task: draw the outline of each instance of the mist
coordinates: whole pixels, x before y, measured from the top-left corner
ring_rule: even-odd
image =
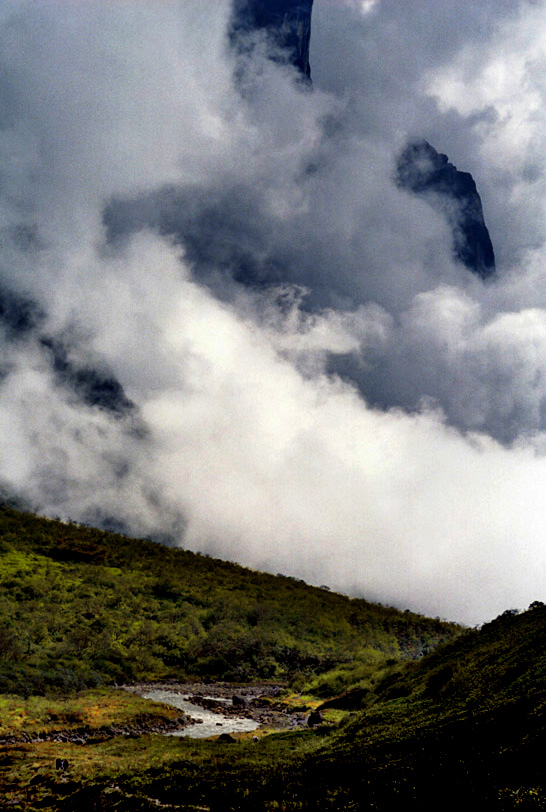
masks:
[[[1,2],[0,7],[0,344],[1,491],[38,512],[148,537],[393,605],[472,624],[546,597],[546,567],[541,496],[546,488],[546,355],[545,34],[544,2],[412,3],[411,9],[391,0],[315,0],[311,46],[312,88],[289,65],[270,59],[266,40],[258,40],[251,56],[235,53],[227,37],[231,11],[229,0]],[[496,277],[483,282],[453,257],[449,223],[437,206],[396,186],[396,155],[415,136],[425,138],[477,182],[497,259]]]

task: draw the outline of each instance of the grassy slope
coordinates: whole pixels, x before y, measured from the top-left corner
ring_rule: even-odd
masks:
[[[0,691],[30,695],[52,690],[69,691],[102,684],[169,677],[195,677],[241,681],[256,679],[291,679],[295,684],[314,677],[317,693],[328,696],[359,680],[367,684],[400,659],[410,659],[461,632],[459,627],[332,593],[283,576],[271,576],[197,554],[79,526],[44,519],[0,507]],[[335,667],[328,679],[319,676]]]
[[[131,726],[145,722],[166,721],[179,719],[181,713],[176,709],[148,700],[129,692],[100,688],[81,692],[65,697],[54,697],[32,696],[25,699],[12,695],[0,695],[0,738],[9,737],[25,741],[25,737],[34,738],[40,736],[44,737],[61,732],[70,732],[85,728],[94,731],[114,725]]]

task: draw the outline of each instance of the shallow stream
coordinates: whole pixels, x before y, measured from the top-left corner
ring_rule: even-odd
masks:
[[[188,701],[188,697],[176,691],[162,688],[160,689],[153,689],[140,694],[145,698],[173,706],[184,711],[192,720],[202,720],[177,731],[170,732],[166,735],[181,737],[205,738],[223,733],[232,733],[251,732],[259,726],[255,720],[240,717],[226,716],[203,708]],[[230,699],[225,699],[225,704],[232,704]]]

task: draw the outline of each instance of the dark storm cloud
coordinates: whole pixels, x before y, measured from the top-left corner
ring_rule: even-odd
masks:
[[[542,3],[413,3],[315,0],[312,47],[313,90],[301,83],[291,66],[270,61],[263,41],[242,74],[227,39],[231,7],[224,1],[31,3],[0,2],[0,64],[5,78],[0,129],[0,208],[3,371],[0,381],[1,483],[45,512],[117,526],[383,600],[473,622],[542,597],[544,569],[540,503],[546,480],[543,433],[546,416],[546,279],[544,273],[544,8]],[[451,225],[442,210],[396,186],[396,159],[409,137],[424,137],[476,180],[497,254],[497,279],[487,285],[453,259]],[[8,303],[30,302],[24,329],[10,327],[20,307]]]

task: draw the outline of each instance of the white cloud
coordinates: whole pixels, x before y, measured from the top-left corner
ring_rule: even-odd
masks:
[[[546,309],[542,138],[544,126],[543,31],[537,4],[490,2],[461,9],[461,3],[315,3],[312,92],[295,82],[290,70],[258,58],[240,93],[225,38],[228,2],[157,2],[32,4],[0,3],[0,62],[5,73],[0,118],[0,226],[3,230],[1,284],[38,299],[47,313],[40,325],[17,337],[1,334],[4,378],[0,382],[1,478],[47,513],[98,521],[113,517],[137,534],[168,533],[186,545],[380,600],[474,623],[544,596],[541,496],[546,484]],[[422,134],[477,178],[500,260],[498,281],[485,286],[451,257],[449,229],[441,213],[394,186],[395,154],[408,134]],[[40,338],[61,335],[69,342],[71,362],[105,370],[119,381],[138,409],[123,418],[85,404],[55,370]],[[115,244],[107,242],[102,212],[111,199],[130,197],[147,228]],[[185,248],[152,230],[161,188],[170,187]],[[231,278],[243,263],[277,284],[243,288]]]

